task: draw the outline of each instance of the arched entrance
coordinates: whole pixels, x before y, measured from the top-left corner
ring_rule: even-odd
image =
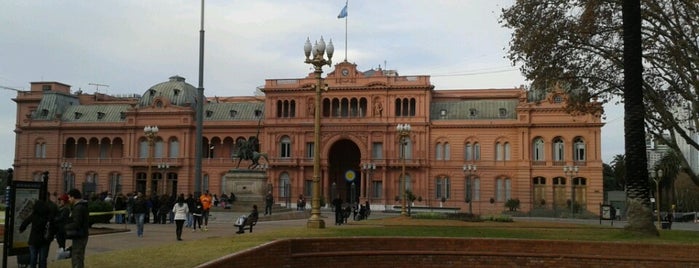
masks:
[[[329,181],[331,189],[330,196],[339,196],[343,201],[348,202],[354,198],[353,201],[357,202],[361,191],[361,170],[359,170],[359,166],[361,155],[359,148],[353,141],[345,139],[336,142],[330,147],[328,159],[328,166]]]

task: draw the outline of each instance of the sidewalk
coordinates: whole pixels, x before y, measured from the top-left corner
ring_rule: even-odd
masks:
[[[86,256],[117,250],[163,245],[177,242],[175,234],[175,224],[151,224],[144,225],[144,234],[142,238],[137,237],[135,224],[93,224],[93,229],[105,228],[125,231],[100,234],[98,230],[90,235],[86,251]],[[214,210],[209,220],[208,231],[202,231],[192,232],[192,228],[184,228],[182,236],[183,241],[220,237],[231,237],[236,235],[237,228],[233,226],[234,221],[241,215],[249,213],[224,210]],[[255,232],[260,232],[274,228],[294,226],[306,226],[308,210],[301,212],[293,211],[276,213],[270,216],[261,215],[260,219],[255,227]],[[326,223],[326,228],[338,228],[332,224],[334,220],[334,212],[322,210],[322,215]],[[48,266],[51,267],[51,262],[55,260],[58,244],[54,241],[50,247]],[[8,268],[18,268],[16,256],[8,256]],[[70,241],[66,241],[69,246]]]

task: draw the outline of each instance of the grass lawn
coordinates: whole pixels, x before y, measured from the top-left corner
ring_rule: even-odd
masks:
[[[604,226],[541,222],[465,222],[450,220],[412,219],[396,217],[390,218],[362,221],[336,228],[310,229],[303,227],[292,227],[284,229],[264,230],[256,230],[255,234],[187,241],[156,247],[114,251],[88,256],[86,260],[86,267],[192,267],[217,258],[271,241],[288,238],[321,237],[364,237],[391,236],[489,238],[567,240],[648,243],[699,244],[699,232],[669,230],[662,230],[660,237],[635,237],[627,234],[621,229]],[[51,267],[70,267],[70,259],[51,263]]]

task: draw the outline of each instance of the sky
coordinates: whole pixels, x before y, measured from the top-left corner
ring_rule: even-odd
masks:
[[[513,5],[514,0],[384,0],[380,1],[358,0],[349,1],[347,19],[337,19],[338,15],[345,4],[345,0],[205,0],[204,19],[205,40],[204,73],[205,96],[251,96],[266,79],[301,78],[311,72],[311,66],[304,63],[303,45],[308,37],[312,42],[323,37],[326,42],[332,41],[335,47],[334,64],[346,60],[357,64],[360,70],[379,68],[397,70],[400,75],[430,75],[436,90],[519,87],[528,83],[515,67],[505,57],[511,32],[498,22],[502,8]],[[48,1],[24,0],[0,2],[0,86],[29,91],[30,82],[55,81],[71,85],[73,91],[80,90],[87,93],[126,94],[143,94],[149,87],[168,80],[169,76],[178,75],[194,86],[198,86],[199,40],[201,25],[201,1],[191,0]],[[0,169],[12,167],[14,152],[16,105],[11,99],[18,95],[12,90],[0,89],[0,141],[8,151],[0,156]],[[623,108],[608,104],[602,131],[602,159],[608,164],[615,154],[623,154]]]

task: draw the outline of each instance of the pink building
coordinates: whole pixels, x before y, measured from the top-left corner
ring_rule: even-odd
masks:
[[[567,97],[561,90],[529,91],[522,88],[498,89],[435,90],[428,76],[400,76],[397,72],[378,69],[359,71],[354,63],[340,62],[327,75],[321,101],[321,191],[325,201],[336,195],[346,200],[370,201],[374,209],[400,207],[401,172],[405,166],[405,186],[417,197],[414,206],[448,207],[484,214],[502,211],[508,199],[518,199],[523,212],[535,208],[566,208],[572,199],[595,213],[603,199],[601,145],[601,103],[591,103],[594,113],[570,115],[565,109]],[[266,79],[262,97],[209,97],[204,105],[202,155],[195,155],[195,116],[196,88],[177,76],[148,88],[142,95],[116,96],[71,92],[69,85],[56,82],[32,82],[31,91],[17,93],[15,180],[39,180],[43,171],[50,171],[49,192],[59,194],[70,188],[78,188],[88,193],[145,191],[149,170],[153,178],[152,189],[160,194],[194,193],[195,158],[202,158],[202,190],[220,194],[225,188],[224,174],[237,166],[236,141],[254,136],[260,139],[260,152],[268,154],[268,162],[262,160],[277,202],[282,203],[289,197],[293,206],[299,193],[310,198],[313,167],[315,79],[312,72],[302,79]],[[396,126],[408,123],[412,129],[402,147]],[[159,127],[151,146],[144,132],[146,125]],[[577,172],[564,172],[564,166],[578,166]],[[244,160],[239,168],[246,169],[250,163]]]

